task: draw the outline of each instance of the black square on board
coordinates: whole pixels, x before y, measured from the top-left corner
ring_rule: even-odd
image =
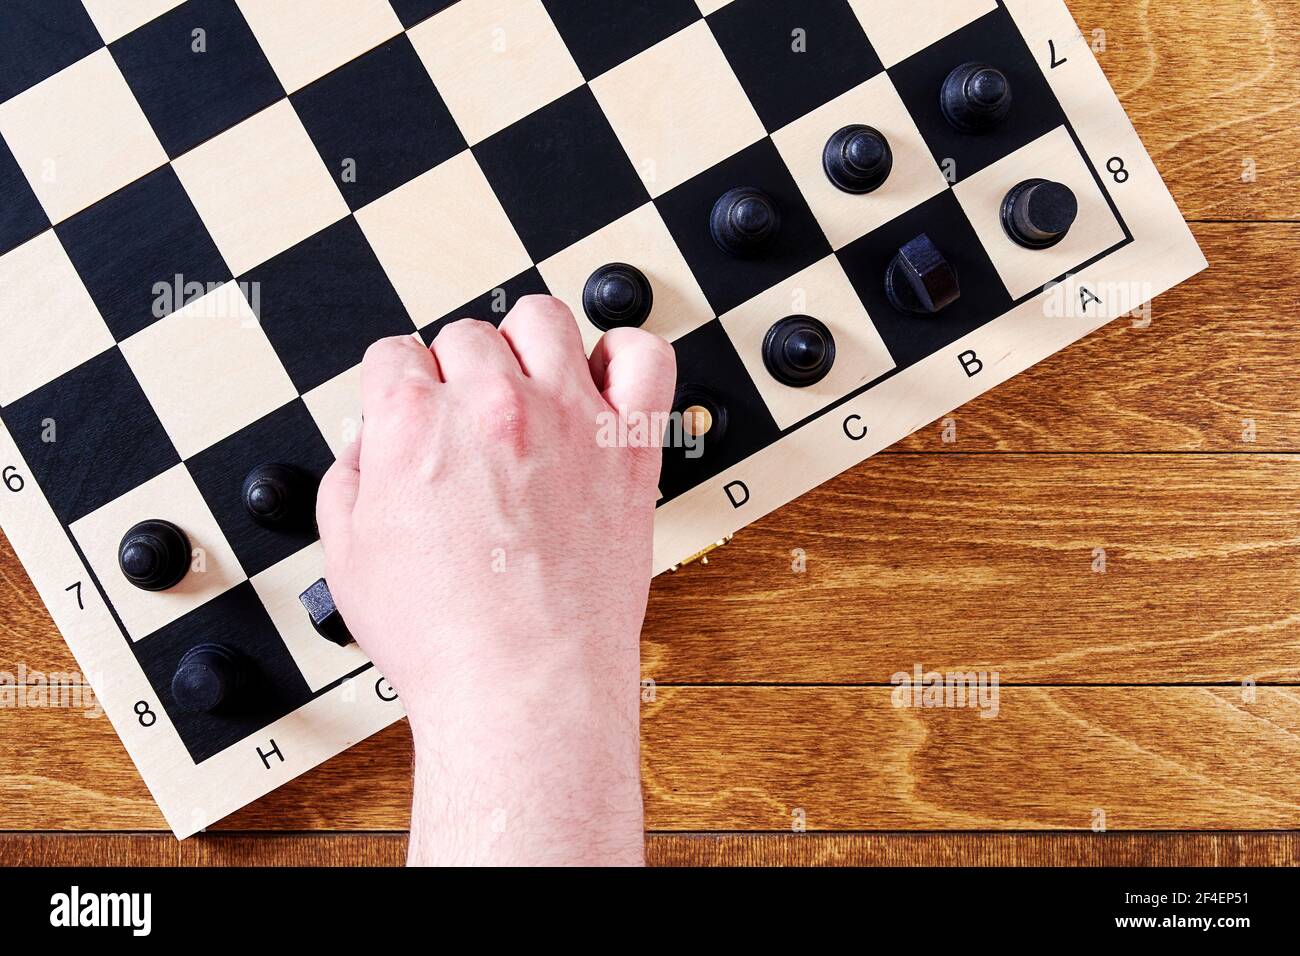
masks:
[[[773,143],[765,139],[655,200],[664,220],[716,314],[720,316],[831,254],[831,247]],[[751,259],[739,259],[722,250],[714,241],[709,228],[710,214],[719,197],[738,186],[757,187],[772,197],[782,213],[782,226],[776,239],[761,255]]]
[[[80,0],[5,0],[0,7],[0,102],[7,100],[55,74],[103,46],[103,41]]]
[[[421,337],[427,346],[431,344],[439,331],[449,323],[463,319],[475,319],[489,322],[498,327],[520,298],[530,295],[550,295],[549,290],[539,272],[535,268],[522,273],[455,311],[439,319],[420,330]]]
[[[241,282],[253,283],[262,328],[300,395],[358,364],[369,345],[383,337],[412,333],[416,328],[354,217],[348,216],[240,277]]]
[[[214,284],[231,280],[230,272],[172,167],[167,164],[55,227],[56,232],[115,339],[120,342],[185,304],[185,285],[198,282],[204,291]]]
[[[33,475],[59,519],[68,525],[177,464],[180,458],[120,351],[114,347],[4,408],[2,417]]]
[[[889,69],[890,77],[937,161],[955,185],[1066,123],[1065,116],[1031,51],[1005,8],[1001,7]],[[1013,102],[1009,116],[1000,126],[982,135],[959,132],[947,122],[940,107],[940,89],[952,69],[969,62],[985,62],[1004,72],[1011,83]]]
[[[405,33],[349,63],[291,96],[295,110],[351,209],[356,210],[413,179],[467,148],[464,139]]]
[[[542,261],[650,201],[648,193],[588,86],[581,87],[472,148],[477,160],[535,264]]]
[[[702,13],[694,0],[543,0],[546,9],[585,78],[590,80],[649,48],[701,18]]]
[[[35,237],[51,224],[29,183],[4,140],[0,137],[0,256]]]
[[[768,131],[774,132],[882,72],[883,66],[847,0],[803,0],[795,5],[784,0],[735,0],[708,18],[713,33]]]
[[[846,273],[900,370],[912,365],[1005,314],[1014,305],[1000,277],[954,194],[947,190],[837,253]],[[935,316],[922,316],[899,312],[890,303],[885,291],[885,275],[890,262],[903,245],[922,234],[927,234],[956,271],[961,288],[961,299]]]
[[[726,433],[718,443],[705,440],[701,457],[690,458],[682,447],[664,449],[660,489],[666,501],[683,494],[778,440],[780,431],[720,322],[715,320],[673,342],[677,358],[679,392],[691,386],[704,388],[724,407],[727,415]]]
[[[168,155],[174,158],[253,115],[284,96],[284,90],[234,0],[189,0],[110,45],[113,57]]]
[[[453,5],[457,0],[390,0],[390,4],[398,16],[403,26],[408,29],[436,13]]]
[[[315,491],[334,458],[303,401],[297,399],[186,461],[186,466],[247,576],[252,577],[314,542],[318,538],[311,520],[315,513]],[[265,463],[290,466],[301,473],[311,494],[300,505],[308,523],[298,529],[268,529],[254,522],[243,505],[242,492],[243,480],[252,469]]]
[[[198,763],[241,741],[308,702],[313,695],[250,582],[244,582],[132,645],[137,659],[192,759]],[[218,714],[192,713],[180,709],[172,696],[171,682],[181,658],[189,649],[205,643],[220,644],[235,654],[239,663],[241,683],[236,701]],[[269,741],[256,741],[249,745],[268,749]],[[256,767],[257,756],[250,750],[249,757]]]

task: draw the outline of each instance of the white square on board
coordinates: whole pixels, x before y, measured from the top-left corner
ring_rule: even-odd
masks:
[[[997,0],[849,0],[876,52],[887,69],[997,9]]]
[[[1058,128],[957,185],[953,190],[1011,296],[1016,300],[1032,293],[1122,241],[1125,233],[1066,127]],[[1047,249],[1028,249],[1011,240],[1002,224],[1001,211],[1004,198],[1018,183],[1037,178],[1047,178],[1070,187],[1079,202],[1079,216],[1063,241]]]
[[[348,207],[288,100],[282,100],[173,161],[174,168],[218,248],[236,277],[348,215]]]
[[[0,322],[0,404],[7,404],[53,380],[114,345],[113,337],[54,232],[49,230],[0,258],[0,293],[3,303],[3,318]]]
[[[584,79],[540,0],[461,0],[409,30],[410,39],[462,133],[472,146],[583,85]]]
[[[184,464],[179,464],[73,523],[70,529],[132,640],[139,641],[245,580],[241,566]],[[122,575],[118,562],[118,550],[123,536],[135,523],[154,519],[169,521],[183,530],[193,550],[191,569],[177,586],[166,591],[152,592],[136,588]]]
[[[230,281],[123,341],[119,347],[181,457],[187,459],[296,398],[297,393],[238,284]]]
[[[0,105],[0,131],[51,221],[57,224],[168,162],[166,154],[107,48],[103,48]]]
[[[303,395],[303,400],[323,437],[336,458],[341,456],[344,450],[355,441],[361,430],[362,418],[361,385],[361,366],[357,365],[322,384]]]
[[[587,317],[582,306],[583,291],[589,278],[601,266],[615,262],[631,263],[645,274],[652,287],[653,309],[644,329],[671,341],[711,321],[715,315],[655,206],[648,203],[540,264],[538,268],[548,288],[568,305],[577,319],[588,353],[604,334]]]
[[[532,261],[471,152],[466,151],[357,211],[356,218],[417,327],[424,326],[532,267]]]
[[[402,32],[401,23],[387,0],[314,0],[310,4],[287,3],[282,0],[237,0],[239,7],[286,91],[292,93]]]
[[[82,0],[83,4],[106,44],[113,42],[181,4],[185,0]]]
[[[949,188],[947,180],[934,160],[933,155],[887,74],[882,73],[775,133],[772,138],[833,248],[840,249]],[[889,142],[895,160],[890,176],[880,188],[866,195],[852,195],[837,188],[829,181],[822,163],[826,142],[841,128],[862,123],[878,130]]]
[[[765,137],[766,131],[706,22],[699,21],[593,80],[590,87],[651,195],[656,198]]]
[[[341,647],[324,638],[315,630],[299,598],[300,594],[325,575],[325,561],[323,547],[318,541],[251,578],[251,583],[303,677],[314,693],[368,664],[368,659],[356,643]]]
[[[722,324],[779,428],[789,428],[892,370],[896,364],[837,258],[830,256],[720,318]],[[777,321],[792,315],[807,315],[820,321],[830,330],[836,344],[836,360],[829,375],[819,383],[806,388],[792,388],[779,382],[768,372],[763,359],[763,342],[768,331]]]

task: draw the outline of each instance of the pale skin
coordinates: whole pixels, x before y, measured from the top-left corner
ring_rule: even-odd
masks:
[[[671,404],[676,373],[673,350],[664,340],[640,330],[614,329],[587,358],[575,318],[559,300],[538,296],[521,299],[499,327],[473,320],[450,323],[427,349],[412,337],[388,338],[370,347],[362,366],[363,433],[326,475],[319,494],[318,518],[332,593],[357,642],[401,695],[416,746],[409,864],[642,865],[645,855],[639,756],[639,640],[651,576],[652,526],[661,453],[658,447],[603,447],[598,438],[600,413],[663,414]]]

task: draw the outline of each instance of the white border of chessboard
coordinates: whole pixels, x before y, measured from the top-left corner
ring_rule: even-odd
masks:
[[[655,571],[661,572],[843,472],[1202,270],[1207,263],[1151,160],[1063,2],[1004,0],[1065,112],[1077,140],[1097,171],[1112,157],[1121,156],[1131,178],[1121,187],[1107,190],[1133,239],[1082,269],[1055,290],[1034,295],[1003,316],[920,363],[837,404],[729,470],[660,507],[656,522]],[[122,627],[107,602],[81,600],[81,591],[94,588],[88,565],[35,483],[28,478],[19,490],[0,488],[0,523],[176,836],[191,835],[400,719],[404,712],[382,677],[369,665],[322,691],[308,703],[242,742],[195,765],[163,711],[142,717],[133,702],[156,698],[135,656],[124,652]],[[1087,314],[1049,317],[1048,298],[1119,285],[1143,290],[1142,295],[1118,305],[1107,300]],[[0,456],[5,464],[24,460],[6,428],[0,427]],[[739,480],[749,494],[743,506],[736,508],[724,489]],[[978,375],[969,376],[958,357],[974,351],[984,366]],[[1050,46],[1069,69],[1049,68]],[[256,754],[275,749],[280,756],[264,762]]]

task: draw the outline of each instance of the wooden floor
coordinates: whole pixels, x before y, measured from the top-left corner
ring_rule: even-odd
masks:
[[[712,562],[657,581],[643,641],[644,675],[656,688],[644,712],[644,772],[652,862],[664,864],[1300,864],[1300,311],[1300,23],[1291,0],[1070,0],[1084,32],[1104,30],[1103,64],[1202,243],[1212,270],[1156,302],[1149,327],[1125,319],[955,414],[957,441],[945,444],[937,425],[739,535]],[[392,728],[186,843],[174,842],[107,721],[71,707],[0,708],[0,863],[399,864],[408,820],[410,741],[404,725]],[[6,543],[0,551],[1,670],[66,674],[76,667]],[[893,708],[889,675],[918,664],[939,671],[998,671],[1001,685],[996,719],[972,710]],[[806,573],[791,573],[793,549],[807,553]]]

